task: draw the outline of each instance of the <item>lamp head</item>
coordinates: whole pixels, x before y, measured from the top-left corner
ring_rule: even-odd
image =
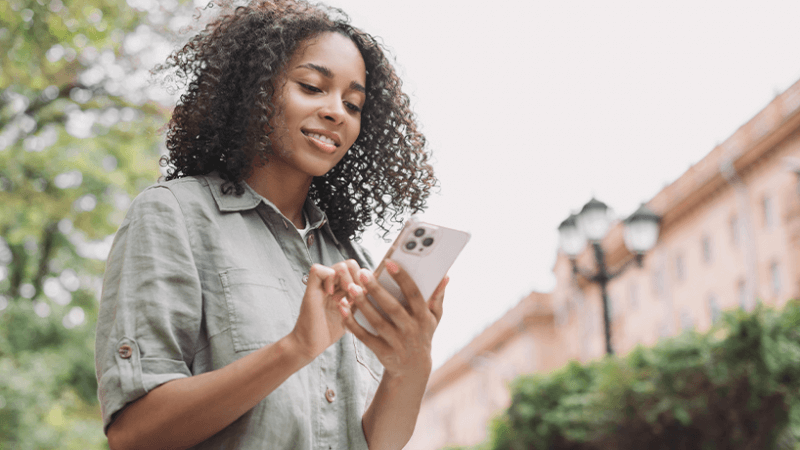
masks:
[[[570,216],[561,223],[558,228],[559,234],[559,245],[562,251],[567,254],[570,258],[574,258],[581,253],[585,245],[585,239],[577,224],[577,215],[571,213]]]
[[[584,205],[577,218],[577,222],[578,226],[583,233],[586,239],[593,242],[598,242],[603,239],[609,227],[611,222],[608,211],[608,206],[604,203],[594,198],[592,198],[589,202]]]
[[[624,238],[626,247],[632,252],[636,254],[642,254],[652,249],[655,245],[658,239],[661,217],[642,204],[632,215],[625,219]]]

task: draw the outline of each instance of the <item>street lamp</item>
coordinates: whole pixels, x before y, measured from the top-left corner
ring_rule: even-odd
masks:
[[[660,217],[642,204],[631,216],[624,220],[624,241],[627,249],[636,257],[612,273],[606,266],[605,256],[601,243],[611,224],[611,218],[606,204],[593,198],[581,209],[579,214],[572,214],[559,225],[560,248],[569,257],[574,273],[579,274],[588,281],[598,283],[601,290],[605,333],[606,353],[610,355],[614,353],[611,341],[609,306],[607,283],[624,272],[633,260],[641,267],[643,254],[653,248],[658,238]],[[588,272],[580,269],[575,258],[582,253],[587,241],[592,245],[597,268],[595,272]]]

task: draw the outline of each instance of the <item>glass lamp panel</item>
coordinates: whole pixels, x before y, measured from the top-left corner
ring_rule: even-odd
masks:
[[[625,224],[624,233],[625,246],[633,253],[645,253],[654,247],[658,239],[659,229],[658,223],[650,220],[635,220]]]
[[[577,226],[565,226],[560,228],[559,229],[559,245],[562,251],[563,251],[570,256],[576,256],[581,253],[585,245],[585,239]]]
[[[605,235],[609,228],[610,222],[608,213],[606,209],[592,208],[581,212],[578,218],[578,223],[586,238],[591,241],[600,241]]]

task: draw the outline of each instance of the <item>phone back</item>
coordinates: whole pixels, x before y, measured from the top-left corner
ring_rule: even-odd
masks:
[[[384,259],[389,258],[399,264],[413,278],[425,301],[429,300],[434,291],[454,262],[470,238],[470,234],[462,231],[434,225],[416,220],[410,220],[406,225]],[[382,262],[378,269],[378,280],[392,295],[405,304],[405,299],[399,287],[385,269]]]
[[[405,225],[384,258],[393,260],[409,273],[426,301],[430,299],[436,288],[470,238],[470,233],[426,223],[412,217]],[[407,302],[401,290],[385,269],[385,262],[382,260],[375,272],[377,279],[386,290],[406,306]],[[362,311],[358,310],[353,314],[357,322],[373,335],[379,334],[367,320]],[[368,295],[369,300],[381,314],[388,318],[372,297]]]

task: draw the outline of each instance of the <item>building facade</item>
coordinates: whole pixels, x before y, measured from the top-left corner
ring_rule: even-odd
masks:
[[[638,345],[649,345],[687,329],[708,330],[723,310],[740,307],[750,311],[759,301],[780,308],[789,298],[800,298],[800,80],[782,93],[693,167],[651,199],[646,205],[662,217],[658,244],[644,256],[641,267],[632,265],[608,284],[612,341],[616,353],[625,354]],[[433,450],[449,445],[473,445],[485,440],[487,421],[510,404],[507,383],[519,374],[552,371],[571,360],[588,361],[603,356],[605,348],[600,287],[574,274],[569,257],[559,253],[554,266],[556,285],[551,293],[532,293],[432,374],[414,435],[407,450]],[[635,257],[624,247],[622,223],[615,223],[602,242],[608,267],[613,271]],[[580,268],[593,269],[594,258],[589,246],[576,260]]]

